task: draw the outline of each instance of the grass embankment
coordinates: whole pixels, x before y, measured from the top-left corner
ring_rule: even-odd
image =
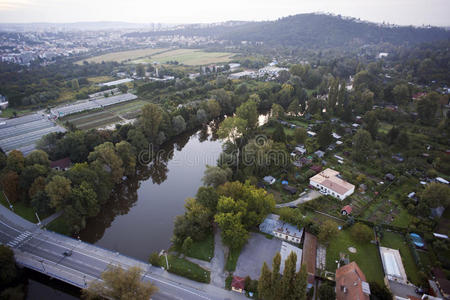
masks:
[[[170,254],[168,257],[169,268],[167,271],[187,278],[193,280],[204,283],[210,283],[210,271],[204,269],[198,265],[187,260]],[[159,266],[166,268],[166,260],[164,255],[159,258]]]
[[[408,244],[403,235],[392,232],[387,231],[383,233],[383,237],[381,242],[381,246],[385,247],[399,250],[400,254],[408,279],[413,283],[420,286],[420,279],[418,275],[419,269],[416,264]]]
[[[46,229],[65,235],[70,236],[72,233],[72,228],[67,222],[67,217],[66,219],[63,213],[62,215],[57,218],[50,223],[46,226]]]
[[[36,217],[34,208],[20,201],[16,201],[18,202],[13,203],[13,212],[25,219],[33,223],[37,223],[39,221]],[[1,204],[9,209],[9,205],[5,197],[3,192],[0,192],[0,202]],[[51,214],[44,214],[39,216],[41,220],[41,221],[45,218],[49,216]]]
[[[348,230],[340,231],[337,236],[330,241],[326,254],[326,269],[334,273],[337,267],[336,260],[339,260],[341,252],[349,256],[349,261],[355,261],[365,274],[368,281],[375,281],[382,286],[384,285],[383,278],[384,277],[382,267],[382,263],[376,245],[369,243],[360,243],[353,240]],[[355,253],[350,253],[348,249],[350,247],[354,247],[358,251]]]
[[[188,252],[187,250],[186,256],[210,262],[214,255],[214,235],[210,233],[203,241],[195,242],[192,245]]]
[[[226,263],[225,268],[228,271],[232,272],[236,269],[236,265],[242,249],[230,249],[229,253],[228,254]]]

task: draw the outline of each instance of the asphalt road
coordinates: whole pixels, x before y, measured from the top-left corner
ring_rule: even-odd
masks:
[[[19,225],[14,223],[12,219],[8,219],[8,214],[1,214],[6,208],[0,205],[0,243],[12,245],[20,264],[20,257],[28,257],[40,268],[42,273],[46,273],[48,269],[56,270],[60,269],[66,272],[61,271],[60,276],[77,276],[81,274],[87,278],[99,278],[101,273],[111,264],[129,267],[136,264],[144,268],[143,280],[150,281],[159,288],[159,292],[152,297],[152,299],[245,299],[243,295],[225,290],[211,285],[199,283],[169,273],[161,269],[105,249],[100,248],[83,242],[40,229],[37,225],[24,228],[25,222]],[[72,250],[72,255],[64,257],[63,252]]]

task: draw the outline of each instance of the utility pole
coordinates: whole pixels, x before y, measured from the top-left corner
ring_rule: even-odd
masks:
[[[13,205],[11,204],[8,198],[4,192],[3,190],[2,192],[5,197],[5,198],[7,201],[9,205],[9,207],[13,212],[14,210]]]
[[[38,226],[41,225],[41,221],[36,211],[35,214],[38,220],[37,226],[38,224]]]
[[[167,251],[164,251],[164,253],[166,261],[166,265],[167,269],[166,270],[170,269],[169,268],[168,260],[167,255]]]

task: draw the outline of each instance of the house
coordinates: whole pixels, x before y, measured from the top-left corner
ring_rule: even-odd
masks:
[[[450,298],[450,280],[447,279],[445,273],[440,269],[435,267],[432,271],[436,278],[436,281],[442,294],[446,299]]]
[[[322,193],[326,195],[330,195],[341,200],[343,200],[350,195],[354,193],[355,186],[338,177],[339,172],[328,168],[313,176],[310,179],[310,185],[316,187]]]
[[[55,161],[51,161],[50,163],[50,167],[53,169],[61,171],[65,171],[69,169],[71,165],[71,161],[69,157],[68,157]]]
[[[280,270],[280,274],[283,274],[286,260],[292,252],[296,254],[297,255],[296,270],[297,273],[300,269],[301,265],[300,263],[302,259],[302,249],[301,249],[283,241],[281,245],[280,252],[281,257]]]
[[[341,267],[336,270],[336,300],[352,300],[356,299],[361,300],[370,300],[370,288],[368,283],[364,274],[355,261]]]
[[[385,275],[387,280],[391,281],[396,283],[407,284],[407,278],[405,270],[402,261],[399,250],[383,247],[379,247],[380,254],[382,261],[383,266]]]
[[[316,133],[312,131],[307,131],[307,133],[309,137],[313,137],[316,136]]]
[[[232,291],[237,291],[235,292],[243,293],[245,290],[245,278],[237,276],[233,276],[231,286]]]
[[[395,180],[395,176],[393,175],[394,174],[388,173],[385,175],[385,179],[390,181],[394,181]]]
[[[341,136],[333,132],[332,134],[333,138],[338,139],[342,138],[341,137]]]
[[[352,207],[349,205],[344,206],[341,210],[341,214],[344,215],[350,215],[352,212]]]
[[[307,288],[310,289],[314,285],[316,268],[317,243],[317,238],[313,235],[305,231],[304,244],[303,242],[302,265],[306,264],[307,273],[308,277],[307,278]]]
[[[286,184],[287,185],[283,185],[283,189],[288,192],[292,195],[296,194],[297,193],[297,189],[293,187]]]
[[[306,150],[304,146],[305,145],[297,145],[299,146],[295,147],[295,151],[301,154],[302,155],[306,154],[307,151]]]
[[[325,154],[325,152],[320,150],[317,151],[313,153],[319,158],[322,158]]]
[[[275,183],[276,179],[274,177],[270,176],[265,176],[263,179],[265,182],[271,185],[274,183]]]
[[[260,231],[267,234],[271,235],[284,240],[299,244],[301,240],[303,233],[303,229],[300,230],[295,226],[288,223],[285,223],[279,220],[279,215],[269,214],[263,222],[259,226]]]
[[[448,185],[449,183],[450,182],[441,177],[436,177],[435,180],[437,183],[447,184]]]

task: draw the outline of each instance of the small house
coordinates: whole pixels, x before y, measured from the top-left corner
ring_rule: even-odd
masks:
[[[271,185],[276,182],[276,179],[274,177],[270,176],[265,176],[263,179],[265,182]]]
[[[50,163],[50,167],[53,169],[60,171],[65,171],[69,169],[71,165],[71,161],[69,157],[68,157],[55,161],[51,161]]]
[[[316,133],[312,131],[307,131],[307,133],[309,137],[313,137],[316,136]]]
[[[341,214],[344,215],[350,215],[352,212],[352,207],[349,205],[344,206],[341,210]]]
[[[286,184],[287,185],[283,185],[283,189],[292,195],[296,194],[297,193],[297,189],[293,187]]]
[[[233,276],[231,286],[232,291],[237,291],[235,292],[243,293],[245,290],[245,278],[237,276]]]
[[[322,158],[325,154],[325,152],[320,150],[317,151],[313,153],[319,158]]]
[[[450,182],[441,177],[436,177],[435,180],[437,183],[447,184],[448,185],[449,183]]]
[[[395,180],[395,176],[393,175],[394,174],[388,173],[385,175],[385,179],[390,181],[394,181]]]

